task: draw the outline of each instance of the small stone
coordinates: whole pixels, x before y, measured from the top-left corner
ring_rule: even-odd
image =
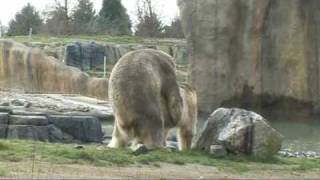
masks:
[[[303,155],[299,152],[295,152],[294,154],[296,158],[297,157]]]
[[[81,112],[90,112],[90,108],[86,106],[78,106],[78,108],[77,106],[75,110]]]
[[[77,145],[73,148],[78,149],[84,149],[84,146],[80,145]]]
[[[178,144],[177,142],[173,141],[166,141],[166,148],[167,148],[171,150],[178,150],[179,149]]]
[[[15,99],[11,101],[11,104],[14,106],[24,106],[24,101],[23,100]]]
[[[223,157],[227,155],[227,152],[224,146],[220,145],[212,145],[211,144],[209,153],[214,156],[217,157]]]
[[[133,152],[134,155],[138,156],[139,155],[146,154],[148,151],[147,147],[143,144],[137,144],[136,146],[132,148]]]
[[[285,157],[287,154],[287,152],[285,151],[279,151],[278,154]]]
[[[295,157],[294,153],[288,152],[287,155],[287,157]]]
[[[317,155],[317,153],[316,152],[308,151],[305,153],[308,157],[313,157]]]
[[[26,108],[30,108],[32,105],[32,103],[30,102],[25,102],[24,107]]]
[[[48,105],[48,109],[50,110],[54,110],[58,109],[58,106],[56,105]]]

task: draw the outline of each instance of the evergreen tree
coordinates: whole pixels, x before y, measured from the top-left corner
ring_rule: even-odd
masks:
[[[176,17],[171,23],[171,25],[167,26],[164,27],[164,36],[170,38],[177,38],[181,39],[185,37],[182,29],[181,21],[179,17]]]
[[[138,23],[136,27],[136,31],[135,34],[136,36],[149,37],[162,37],[163,35],[164,27],[159,15],[157,14],[153,5],[152,0],[138,0],[137,3],[137,11]]]
[[[64,35],[69,34],[71,33],[70,20],[69,16],[69,12],[68,5],[69,7],[69,2],[68,0],[64,0],[64,4],[62,4],[57,0],[55,0],[55,5],[49,10],[47,10],[47,19],[45,27],[47,33],[55,35]]]
[[[126,11],[125,7],[122,5],[121,0],[103,0],[103,5],[101,10],[100,10],[98,19],[97,24],[99,31],[105,33],[115,35],[130,35],[132,34],[131,27],[131,22],[129,16]]]
[[[95,9],[94,11],[93,7],[93,3],[89,0],[78,0],[78,4],[74,10],[72,14],[73,33],[84,34],[93,33],[94,31]]]
[[[1,20],[0,23],[0,37],[4,36],[5,32],[5,27],[3,26]]]
[[[21,11],[16,14],[14,19],[10,21],[9,26],[8,35],[13,35],[11,36],[18,35],[28,35],[30,28],[34,29],[33,30],[33,34],[38,34],[42,24],[42,19],[41,19],[39,14],[35,9],[29,2],[27,5],[23,7]]]

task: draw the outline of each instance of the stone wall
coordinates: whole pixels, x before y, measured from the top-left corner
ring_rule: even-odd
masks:
[[[0,88],[17,89],[23,89],[27,91],[45,93],[54,93],[77,94],[94,97],[101,99],[107,99],[107,79],[94,78],[90,78],[87,74],[82,72],[78,69],[73,67],[67,66],[53,57],[49,57],[40,50],[36,48],[30,48],[18,43],[12,41],[0,40]]]
[[[320,0],[314,0],[194,0],[179,0],[183,26],[187,39],[192,72],[191,81],[196,88],[199,96],[199,110],[204,114],[208,114],[218,107],[222,106],[252,109],[259,112],[269,119],[307,120],[320,112],[320,72],[319,54],[320,40]]]
[[[14,113],[8,109],[6,109],[10,111],[5,111],[5,108],[1,107],[0,110],[0,139],[23,139],[44,141],[55,142],[64,142],[68,143],[75,142],[96,142],[100,143],[103,139],[103,135],[102,128],[100,121],[96,118],[92,116],[67,116],[55,115],[39,114],[39,113],[35,115],[31,113],[22,115],[14,115]]]

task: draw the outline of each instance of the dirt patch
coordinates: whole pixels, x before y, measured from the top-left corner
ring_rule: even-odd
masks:
[[[5,168],[7,172],[6,178],[25,178],[48,179],[77,179],[81,178],[99,179],[142,179],[223,179],[246,178],[290,179],[297,178],[318,178],[320,174],[319,172],[310,172],[288,171],[275,165],[269,165],[262,167],[254,167],[254,163],[250,172],[241,173],[237,172],[229,172],[226,170],[220,170],[215,167],[191,164],[189,165],[175,165],[163,163],[150,166],[142,165],[137,165],[125,167],[98,167],[85,165],[59,164],[52,164],[44,162],[2,163],[1,161],[0,167]]]

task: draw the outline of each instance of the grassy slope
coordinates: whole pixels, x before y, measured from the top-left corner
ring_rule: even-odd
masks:
[[[164,39],[148,38],[144,38],[132,36],[117,36],[99,35],[91,36],[85,35],[63,36],[56,37],[48,36],[42,36],[38,35],[40,36],[33,36],[31,40],[29,40],[28,36],[22,36],[4,37],[4,39],[11,39],[22,43],[29,42],[38,42],[47,44],[51,43],[66,44],[75,40],[81,39],[82,40],[87,40],[101,42],[106,43],[127,44],[135,44],[156,45],[172,45],[183,44],[185,40],[173,39]]]
[[[256,159],[248,157],[243,157],[233,156],[221,159],[219,158],[214,158],[204,153],[192,151],[188,152],[169,152],[165,150],[156,150],[144,155],[134,156],[129,150],[113,150],[101,148],[97,145],[85,145],[83,149],[77,149],[72,145],[52,144],[48,143],[14,140],[10,141],[4,140],[0,140],[0,176],[7,176],[13,173],[2,165],[1,164],[16,162],[32,162],[35,158],[37,163],[42,162],[53,164],[69,164],[88,165],[94,167],[110,167],[117,166],[124,167],[132,165],[147,165],[156,167],[161,165],[158,163],[166,163],[178,165],[195,164],[210,166],[214,166],[220,170],[238,174],[254,171],[272,171],[274,170],[286,173],[291,172],[320,172],[320,159],[307,159],[285,158],[277,157],[270,159]]]

